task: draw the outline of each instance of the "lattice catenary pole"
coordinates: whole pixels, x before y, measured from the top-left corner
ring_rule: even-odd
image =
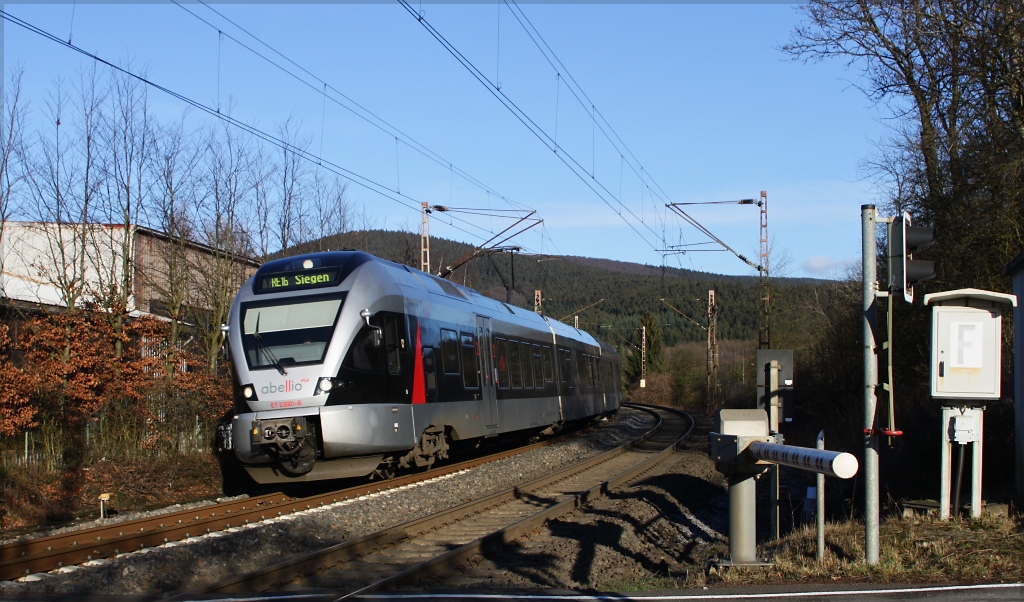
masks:
[[[768,225],[767,210],[767,191],[761,191],[758,205],[760,209],[760,260],[758,268],[760,277],[759,330],[758,334],[759,344],[759,349],[770,349],[770,324],[769,320],[770,306],[769,259]]]
[[[714,289],[708,292],[708,302],[707,377],[706,416],[713,416],[718,407],[718,385],[717,381],[718,365],[717,326],[717,308]]]
[[[429,235],[428,214],[430,213],[427,202],[421,202],[421,271],[430,273],[429,240]]]

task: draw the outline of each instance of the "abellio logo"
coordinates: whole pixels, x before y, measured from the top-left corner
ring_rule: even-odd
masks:
[[[261,393],[265,394],[274,393],[288,393],[301,391],[303,387],[302,383],[288,379],[279,385],[272,383],[261,388]],[[302,382],[308,382],[308,379],[302,379]]]

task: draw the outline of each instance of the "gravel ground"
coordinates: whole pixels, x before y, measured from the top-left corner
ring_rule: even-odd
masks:
[[[548,523],[545,528],[492,556],[478,556],[458,574],[432,585],[439,588],[494,589],[537,589],[624,591],[643,589],[675,589],[703,585],[709,557],[722,555],[727,550],[728,512],[728,495],[722,475],[716,471],[707,453],[707,424],[698,424],[697,432],[672,462],[628,488],[601,499],[582,512]]]
[[[387,492],[253,525],[119,556],[7,582],[0,582],[0,597],[20,593],[57,593],[81,595],[109,595],[113,594],[160,595],[184,591],[231,576],[247,572],[439,511],[550,473],[553,469],[594,456],[649,429],[653,419],[644,413],[624,408],[617,417],[591,432],[568,441],[422,484]],[[704,519],[696,520],[679,514],[683,507],[665,497],[666,503],[678,507],[678,517],[708,538],[715,537],[703,525]],[[636,523],[643,529],[642,539],[657,531],[671,539],[672,533],[652,523]],[[566,574],[582,583],[587,582],[578,569]],[[607,539],[605,528],[598,528],[600,541]],[[614,520],[612,516],[595,515],[597,520]],[[639,520],[640,515],[629,515],[629,520]],[[673,486],[671,496],[681,495]],[[618,512],[594,507],[599,512]]]

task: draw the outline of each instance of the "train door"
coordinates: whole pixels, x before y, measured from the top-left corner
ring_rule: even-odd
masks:
[[[481,375],[481,387],[484,417],[486,421],[485,425],[489,434],[498,434],[498,416],[496,394],[496,388],[490,319],[483,316],[477,316],[476,321],[479,358],[479,364]]]

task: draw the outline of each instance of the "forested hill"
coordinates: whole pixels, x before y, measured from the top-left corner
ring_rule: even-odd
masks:
[[[535,290],[542,290],[543,312],[548,316],[571,323],[574,315],[579,315],[580,327],[620,346],[627,340],[636,340],[634,333],[646,311],[652,313],[662,327],[665,345],[706,339],[706,331],[672,309],[669,304],[702,325],[706,325],[708,292],[714,288],[718,307],[718,335],[720,339],[757,339],[759,281],[756,276],[726,276],[681,269],[583,257],[555,257],[516,253],[514,259],[509,253],[478,257],[453,272],[449,279],[501,300],[506,298],[505,282],[512,288],[511,303],[532,310]],[[288,249],[288,254],[322,250],[359,249],[386,259],[419,268],[420,262],[419,236],[408,232],[372,230],[347,233]],[[780,279],[772,283],[773,305],[795,306],[810,300],[819,281]],[[472,246],[445,239],[431,238],[431,272],[436,274],[441,266],[451,265],[473,251]]]

